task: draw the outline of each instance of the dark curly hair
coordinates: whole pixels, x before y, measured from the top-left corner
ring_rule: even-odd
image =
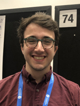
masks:
[[[24,32],[26,28],[30,23],[34,23],[40,25],[42,27],[54,32],[55,34],[55,44],[57,47],[59,40],[59,35],[60,37],[59,30],[59,29],[56,21],[53,20],[50,15],[45,14],[47,13],[41,12],[36,12],[35,14],[30,17],[26,18],[22,18],[20,22],[20,24],[17,30],[19,41],[19,43],[23,45],[24,33]]]

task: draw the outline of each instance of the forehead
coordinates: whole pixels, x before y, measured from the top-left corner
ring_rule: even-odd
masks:
[[[55,39],[55,35],[54,32],[42,27],[37,24],[32,23],[30,24],[26,27],[26,28],[24,32],[24,36],[25,38],[30,36],[34,36],[38,38],[43,38],[45,36],[52,37],[50,38]]]

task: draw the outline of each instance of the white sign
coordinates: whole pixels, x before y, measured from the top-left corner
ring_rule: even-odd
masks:
[[[66,10],[60,11],[59,16],[59,28],[70,27],[77,27],[77,10],[76,9],[74,10]]]
[[[3,54],[4,44],[4,40],[5,28],[5,20],[6,16],[4,15],[2,16],[1,14],[0,19],[0,81],[2,79],[2,75],[3,67]]]

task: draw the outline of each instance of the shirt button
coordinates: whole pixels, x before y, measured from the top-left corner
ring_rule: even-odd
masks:
[[[30,81],[28,80],[27,78],[26,82]]]
[[[36,89],[37,92],[39,92],[39,89]]]
[[[27,78],[27,83],[29,81]]]

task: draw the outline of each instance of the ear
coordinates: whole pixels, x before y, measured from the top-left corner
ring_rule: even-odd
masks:
[[[58,46],[55,46],[55,55],[57,51],[58,50]]]
[[[20,45],[22,54],[24,54],[23,50],[25,49],[23,47],[21,43]]]

